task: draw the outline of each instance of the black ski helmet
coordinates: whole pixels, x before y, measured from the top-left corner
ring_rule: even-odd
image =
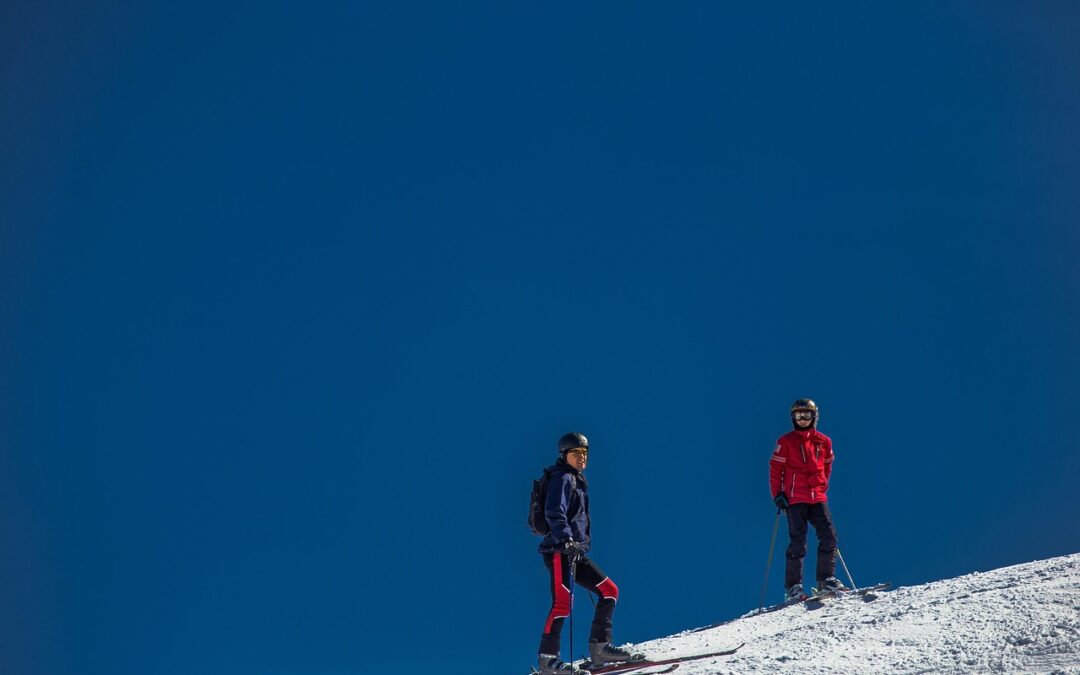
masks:
[[[818,406],[812,399],[798,399],[791,405],[791,419],[793,426],[796,430],[805,429],[798,425],[794,417],[796,412],[805,412],[810,411],[813,415],[810,427],[816,429],[817,427],[820,415]]]
[[[577,432],[569,432],[560,437],[558,444],[559,455],[565,455],[568,450],[580,447],[588,449],[588,440],[584,434]]]

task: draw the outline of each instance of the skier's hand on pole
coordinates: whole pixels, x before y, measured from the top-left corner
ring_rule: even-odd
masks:
[[[773,500],[775,505],[781,510],[786,510],[789,505],[788,501],[785,495],[781,491]]]
[[[584,554],[580,544],[571,539],[565,542],[563,546],[562,552],[569,562],[577,562]]]

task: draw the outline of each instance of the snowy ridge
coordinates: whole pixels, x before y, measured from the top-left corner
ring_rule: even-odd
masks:
[[[679,675],[703,675],[749,673],[826,673],[850,675],[871,673],[1046,673],[1080,675],[1080,553],[880,593],[872,603],[851,595],[828,601],[815,610],[798,605],[775,612],[739,618],[723,625],[698,632],[689,631],[633,646],[656,659],[713,651],[747,643],[735,656],[681,664]]]

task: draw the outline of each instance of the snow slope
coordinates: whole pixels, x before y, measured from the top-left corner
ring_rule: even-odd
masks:
[[[1055,673],[1080,675],[1080,553],[881,593],[872,603],[850,596],[829,600],[815,610],[799,605],[760,615],[748,615],[715,628],[678,634],[633,646],[657,659],[723,649],[747,643],[735,656],[683,663],[676,673],[688,675],[782,672],[786,674],[811,673],[855,674],[878,673]]]

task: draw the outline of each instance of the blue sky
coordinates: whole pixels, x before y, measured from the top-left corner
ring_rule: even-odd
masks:
[[[0,657],[5,673],[105,675],[375,673],[408,656],[405,672],[523,672],[531,662],[548,603],[544,570],[524,522],[528,487],[566,430],[590,435],[595,558],[621,587],[615,638],[638,641],[733,617],[756,607],[773,515],[766,462],[795,397],[816,398],[838,456],[830,495],[844,554],[857,582],[915,583],[1080,550],[1075,441],[1080,299],[1074,257],[1080,246],[1080,47],[1068,32],[1080,19],[1075,3],[842,3],[826,10],[793,2],[753,8],[701,3],[478,4],[394,3],[335,5],[11,2],[0,13],[0,532],[6,553],[0,565]],[[592,608],[580,594],[577,645]],[[770,593],[780,596],[781,573],[774,564]]]

